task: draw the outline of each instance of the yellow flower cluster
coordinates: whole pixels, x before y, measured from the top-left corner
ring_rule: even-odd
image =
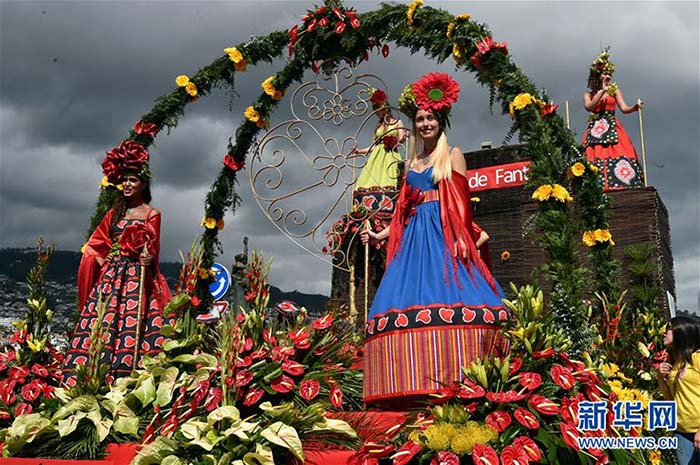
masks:
[[[453,45],[453,55],[456,60],[456,61],[460,61],[462,58],[463,57],[462,52],[456,41]]]
[[[422,445],[436,451],[450,450],[456,454],[462,456],[470,454],[473,448],[476,444],[485,444],[498,439],[498,434],[494,429],[487,425],[482,425],[473,421],[469,421],[464,424],[437,423],[430,426],[418,435],[413,435],[413,440]]]
[[[409,6],[406,13],[407,17],[407,22],[409,26],[413,26],[414,18],[415,11],[424,4],[423,0],[414,0]]]
[[[512,119],[515,117],[515,111],[524,109],[528,105],[535,102],[536,100],[531,94],[527,93],[521,93],[516,96],[509,104],[509,113]]]
[[[119,190],[123,190],[123,185],[121,184],[116,184],[118,185],[113,184],[108,180],[107,176],[103,176],[101,180],[100,186],[101,188],[105,188],[109,186],[113,186],[117,188]]]
[[[216,228],[220,230],[224,229],[225,223],[223,219],[216,220],[215,218],[209,217],[203,217],[201,222],[201,226],[205,227],[208,229],[214,229]]]
[[[284,92],[277,90],[272,83],[276,76],[269,76],[261,85],[267,95],[271,96],[274,100],[278,101],[284,96]]]
[[[207,279],[212,278],[215,276],[215,272],[211,269],[207,269],[202,267],[199,267],[198,272],[200,278],[203,279]]]
[[[248,120],[254,123],[257,123],[260,119],[260,115],[258,111],[252,106],[248,106],[245,111],[244,113],[244,117]]]
[[[449,23],[447,29],[447,38],[451,39],[452,41],[453,37],[454,30],[458,22],[462,21],[466,21],[470,19],[471,16],[467,13],[463,13],[455,17],[455,20]]]
[[[649,452],[649,460],[652,465],[659,465],[661,462],[661,457],[662,459],[661,452],[658,450],[653,450]]]
[[[198,94],[198,90],[195,84],[191,81],[187,75],[179,75],[176,79],[176,84],[180,87],[184,87],[186,92],[192,97],[196,97]]]
[[[605,229],[597,229],[593,230],[584,232],[582,240],[585,245],[589,247],[593,247],[597,243],[603,243],[608,242],[612,246],[616,245],[612,239],[612,236],[609,230]]]
[[[572,201],[573,199],[566,188],[558,184],[549,185],[545,184],[538,187],[532,195],[533,200],[541,201],[546,201],[553,199],[564,203]]]
[[[240,51],[235,47],[225,48],[224,51],[229,56],[230,60],[234,63],[234,67],[236,71],[245,71],[247,67],[247,62]]]
[[[630,384],[633,380],[627,377],[619,370],[619,366],[614,363],[606,363],[601,366],[600,371],[603,376],[607,378],[616,378],[626,382]]]

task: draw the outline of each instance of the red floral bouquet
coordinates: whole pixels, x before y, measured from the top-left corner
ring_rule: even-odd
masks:
[[[485,60],[491,56],[491,52],[496,51],[500,51],[504,57],[508,55],[507,42],[494,42],[491,36],[489,36],[484,39],[476,43],[477,52],[469,58],[477,69],[481,69]]]
[[[155,249],[156,233],[152,227],[146,223],[135,222],[128,225],[120,236],[118,242],[120,254],[128,256],[137,259],[142,254],[144,250],[150,255],[155,255]]]
[[[398,137],[394,135],[386,135],[384,136],[383,136],[382,140],[385,150],[390,151],[394,151],[398,145]]]
[[[378,108],[383,106],[387,103],[387,98],[386,94],[383,90],[379,89],[375,89],[369,99],[373,106],[373,108]]]

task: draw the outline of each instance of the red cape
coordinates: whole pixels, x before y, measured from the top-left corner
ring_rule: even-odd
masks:
[[[445,241],[445,255],[451,259],[458,285],[461,286],[457,277],[457,259],[462,261],[471,276],[474,266],[494,290],[496,289],[495,281],[484,261],[480,259],[475,243],[475,233],[477,238],[479,233],[474,231],[471,210],[471,196],[466,176],[452,170],[452,181],[442,180],[438,183],[441,223]],[[411,212],[410,204],[411,199],[415,199],[415,191],[410,188],[405,178],[396,204],[396,208],[390,227],[389,241],[387,251],[387,267],[399,249],[404,227]],[[460,240],[466,245],[466,256],[462,257],[457,245]],[[446,280],[448,276],[446,267],[445,276]]]
[[[112,240],[109,232],[114,210],[110,209],[88,240],[78,270],[78,287],[79,309],[83,308],[92,289],[101,276],[103,269],[97,262],[97,257],[105,259],[112,249]],[[172,297],[170,290],[164,277],[160,271],[159,260],[161,215],[157,214],[146,218],[146,223],[156,231],[155,237],[153,266],[154,270],[153,290],[160,304],[161,311]]]

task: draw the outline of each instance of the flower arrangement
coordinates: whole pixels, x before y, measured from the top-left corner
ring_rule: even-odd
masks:
[[[564,203],[572,201],[573,199],[566,188],[558,184],[543,184],[534,191],[531,198],[540,202],[544,202],[550,200],[555,200]]]
[[[605,229],[597,229],[590,231],[584,231],[582,241],[588,247],[593,247],[599,244],[606,244],[612,246],[616,245],[612,239],[612,236],[609,230]]]
[[[247,62],[242,53],[238,48],[234,47],[230,47],[223,50],[228,55],[230,60],[234,63],[235,70],[241,72],[246,70],[247,66]]]

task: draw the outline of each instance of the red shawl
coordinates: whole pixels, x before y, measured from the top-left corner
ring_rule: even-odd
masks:
[[[112,249],[112,239],[110,233],[110,227],[114,211],[110,209],[91,236],[86,245],[78,270],[78,287],[79,309],[83,308],[92,289],[101,276],[103,270],[98,263],[96,257],[106,259]],[[157,214],[151,217],[150,213],[145,222],[157,232],[154,246],[155,254],[153,259],[154,275],[153,289],[162,310],[172,297],[170,290],[164,277],[160,271],[159,260],[161,215]]]
[[[445,242],[445,256],[451,258],[457,284],[461,287],[457,274],[457,259],[462,261],[471,276],[475,267],[495,291],[495,282],[485,263],[480,259],[475,244],[473,224],[471,210],[471,197],[467,177],[453,170],[451,181],[441,180],[438,185],[441,221]],[[413,203],[417,197],[415,193],[404,179],[390,227],[389,241],[387,251],[387,267],[399,249],[404,227],[414,207]],[[460,240],[466,245],[466,257],[462,257],[461,248],[457,245]],[[447,270],[445,268],[445,275],[447,280]]]

